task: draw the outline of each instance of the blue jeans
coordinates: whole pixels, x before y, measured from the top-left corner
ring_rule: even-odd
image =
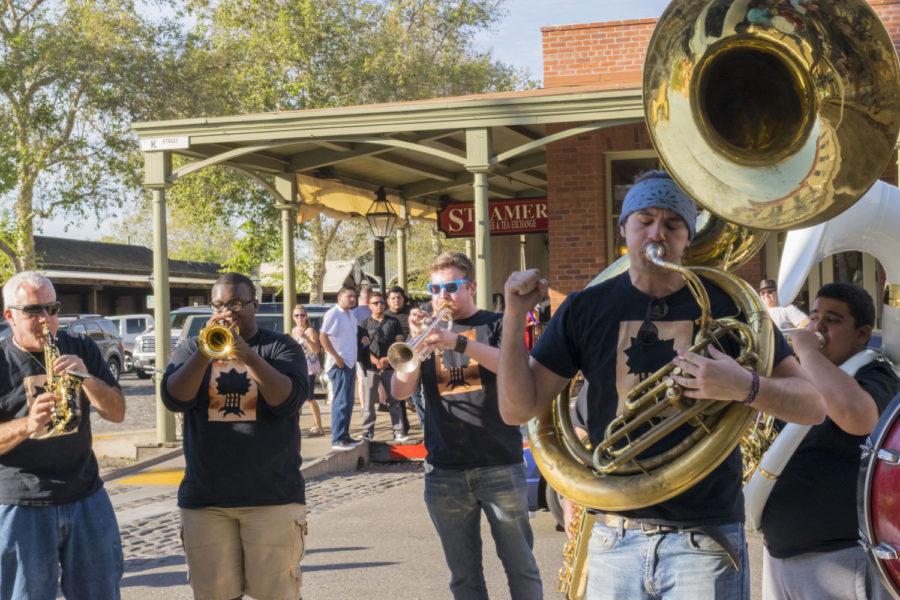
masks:
[[[646,534],[639,530],[594,525],[589,545],[587,598],[594,600],[749,600],[749,565],[743,526],[740,522],[717,527],[739,551],[742,569],[736,570],[724,549],[709,537],[697,532]]]
[[[340,368],[334,365],[328,372],[329,379],[331,383],[333,399],[332,406],[332,443],[345,442],[350,441],[349,428],[353,409],[355,392],[355,371],[353,367]]]
[[[0,505],[0,599],[53,600],[60,588],[68,600],[119,600],[119,583],[124,570],[124,561],[117,521],[107,493],[103,488],[81,500],[54,506],[34,506]]]
[[[421,379],[416,385],[411,395],[411,400],[414,406],[421,425],[424,431],[425,410]]]
[[[487,517],[498,554],[506,572],[511,598],[518,600],[541,600],[543,596],[540,574],[532,552],[533,536],[528,518],[527,497],[524,465],[516,465],[456,470],[426,466],[425,485],[425,502],[442,544],[446,561],[451,573],[450,590],[456,600],[487,600],[488,596],[483,571],[480,521],[482,510]]]

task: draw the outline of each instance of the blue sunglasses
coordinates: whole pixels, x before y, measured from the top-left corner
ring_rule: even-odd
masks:
[[[461,286],[469,282],[468,280],[462,279],[447,282],[437,283],[430,283],[426,285],[426,291],[432,295],[439,295],[444,290],[451,294],[458,292]]]

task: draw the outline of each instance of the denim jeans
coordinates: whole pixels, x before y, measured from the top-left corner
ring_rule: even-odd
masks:
[[[421,379],[416,385],[411,395],[411,400],[414,406],[421,425],[424,431],[425,411],[424,400]]]
[[[332,411],[332,443],[350,441],[349,428],[354,404],[355,382],[355,371],[352,366],[341,368],[334,366],[328,371],[328,376],[331,383],[333,396]]]
[[[54,506],[34,506],[0,505],[0,543],[3,549],[0,560],[0,599],[53,600],[60,588],[67,600],[116,600],[120,598],[119,585],[124,569],[124,561],[117,521],[107,493],[103,488],[81,500]]]
[[[456,600],[488,600],[482,564],[481,516],[482,510],[487,517],[498,554],[506,573],[511,597],[515,600],[541,600],[543,596],[540,574],[532,552],[533,536],[528,518],[527,497],[524,465],[478,468],[463,470],[443,469],[426,465],[425,486],[425,499],[428,510],[442,544],[446,561],[451,573],[450,590]]]
[[[742,569],[736,570],[724,549],[709,537],[697,532],[646,534],[639,530],[594,525],[589,545],[587,599],[596,600],[749,600],[749,566],[744,531],[741,522],[717,527],[740,552]]]

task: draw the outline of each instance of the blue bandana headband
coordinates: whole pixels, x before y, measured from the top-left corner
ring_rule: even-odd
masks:
[[[684,191],[671,178],[663,178],[653,177],[640,181],[632,186],[625,197],[618,223],[622,225],[633,212],[649,208],[669,209],[676,213],[685,223],[689,232],[689,237],[692,241],[695,234],[698,211],[696,205]]]

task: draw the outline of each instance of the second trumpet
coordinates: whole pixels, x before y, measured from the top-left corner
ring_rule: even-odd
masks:
[[[422,361],[427,360],[431,353],[430,349],[417,350],[422,344],[442,322],[446,321],[448,328],[452,326],[452,315],[449,308],[443,308],[431,320],[423,331],[416,337],[405,342],[396,342],[388,348],[387,359],[391,366],[397,371],[405,373],[410,373],[416,370]]]

